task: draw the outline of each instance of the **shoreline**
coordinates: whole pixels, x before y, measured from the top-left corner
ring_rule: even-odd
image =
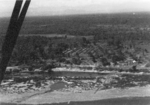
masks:
[[[99,91],[95,94],[94,95],[95,90],[85,91],[80,93],[78,92],[64,92],[56,91],[49,93],[39,94],[32,97],[29,97],[34,94],[31,94],[27,93],[20,95],[22,94],[17,95],[19,94],[4,95],[0,94],[1,99],[0,102],[1,103],[6,103],[23,104],[42,104],[49,103],[47,104],[62,103],[66,103],[79,102],[77,103],[86,102],[84,103],[91,101],[89,102],[93,101],[106,100],[117,98],[124,98],[141,97],[145,98],[146,97],[150,98],[150,85],[147,86],[141,87],[135,87],[124,89],[112,88],[114,89],[102,90]],[[26,100],[25,98],[26,96]]]
[[[86,101],[74,101],[70,102],[56,103],[50,103],[36,104],[37,105],[67,105],[65,104],[72,105],[100,105],[98,104],[103,105],[126,105],[124,104],[129,105],[149,105],[150,103],[150,96],[148,97],[122,97],[116,98],[104,99],[100,100]],[[26,104],[10,103],[0,103],[0,105],[36,105],[34,104]]]

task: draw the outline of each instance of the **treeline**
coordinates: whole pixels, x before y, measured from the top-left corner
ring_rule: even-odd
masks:
[[[61,61],[64,56],[64,53],[63,53],[66,49],[71,48],[84,46],[84,38],[73,38],[69,39],[65,37],[63,38],[56,37],[50,38],[39,36],[32,36],[28,37],[19,37],[17,41],[17,43],[15,47],[10,61],[10,65],[18,65],[25,64],[29,65],[33,63],[42,63],[49,59],[59,61],[57,62]]]
[[[79,65],[83,63],[84,62],[102,63],[103,67],[111,64],[112,63],[115,65],[122,61],[124,62],[127,58],[130,58],[138,62],[143,62],[145,58],[144,57],[148,52],[149,54],[148,50],[138,47],[138,41],[134,40],[135,41],[122,39],[119,37],[110,37],[106,39],[108,40],[94,39],[90,39],[90,40],[85,37],[72,38],[62,37],[51,37],[51,38],[39,36],[34,36],[26,37],[20,36],[17,41],[17,43],[14,49],[9,65],[20,65],[24,64],[33,66],[33,64],[38,65],[43,64],[47,61],[49,60],[53,60],[59,63],[60,62],[71,64],[75,64]]]

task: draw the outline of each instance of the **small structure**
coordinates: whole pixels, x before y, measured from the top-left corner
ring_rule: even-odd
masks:
[[[14,66],[12,67],[7,67],[6,69],[6,73],[18,72],[22,71],[20,70],[22,69],[17,66]]]

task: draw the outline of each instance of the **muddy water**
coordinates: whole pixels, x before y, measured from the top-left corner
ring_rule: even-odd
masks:
[[[65,71],[61,71],[59,72],[58,70],[57,72],[53,72],[55,73],[51,75],[52,77],[63,76],[77,77],[80,78],[94,78],[98,76],[100,76],[109,75],[106,73],[101,73],[91,72],[93,73],[89,72],[73,72]]]

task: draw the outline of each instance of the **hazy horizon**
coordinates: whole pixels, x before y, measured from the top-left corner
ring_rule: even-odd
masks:
[[[27,16],[49,16],[62,15],[66,15],[83,14],[90,14],[109,13],[113,13],[132,12],[150,12],[150,8],[149,3],[150,5],[150,0],[31,0],[31,5],[30,3],[29,9],[27,13]],[[0,17],[10,17],[12,13],[13,7],[14,9],[15,0],[0,0]]]

